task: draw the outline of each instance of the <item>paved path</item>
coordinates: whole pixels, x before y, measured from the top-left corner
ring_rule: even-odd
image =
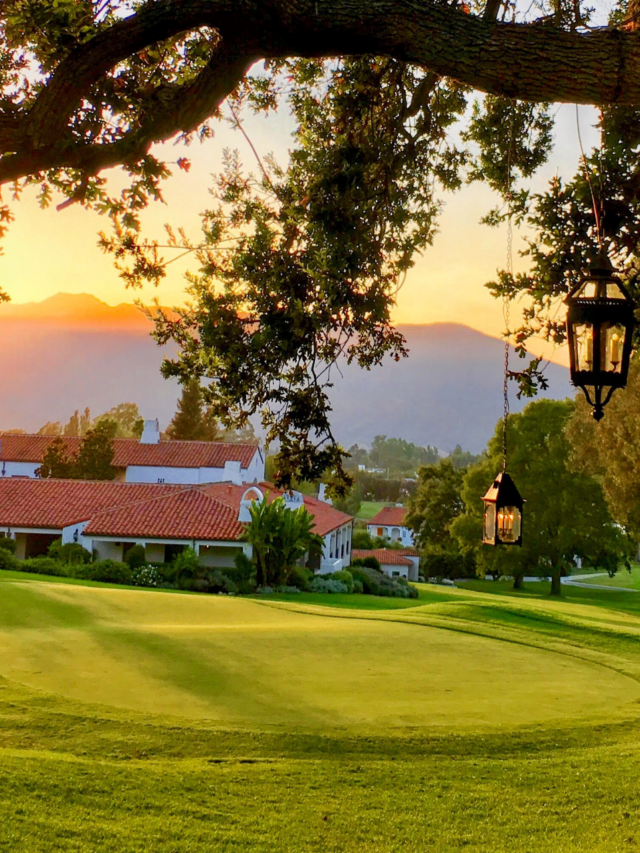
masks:
[[[607,577],[607,572],[593,573],[576,575],[576,574],[566,577],[561,577],[561,583],[565,585],[585,588],[596,589],[600,591],[617,591],[638,592],[639,590],[630,588],[604,585],[596,583],[582,583],[581,580],[586,578],[603,577]]]

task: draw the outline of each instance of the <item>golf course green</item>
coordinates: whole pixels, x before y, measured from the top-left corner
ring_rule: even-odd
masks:
[[[404,608],[363,596],[299,596],[252,599],[64,583],[0,574],[0,851],[336,851],[465,850],[478,851],[610,851],[631,849],[640,842],[640,607],[633,592],[569,588],[561,600],[550,600],[544,584],[530,584],[524,593],[513,593],[506,584],[473,582],[459,589],[420,586],[420,597]]]

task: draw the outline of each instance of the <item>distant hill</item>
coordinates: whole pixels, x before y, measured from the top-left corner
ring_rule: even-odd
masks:
[[[120,402],[137,402],[144,417],[158,417],[163,428],[173,415],[179,391],[177,382],[164,380],[159,373],[163,352],[149,336],[150,323],[134,305],[125,304],[112,308],[89,294],[59,294],[39,303],[0,305],[0,374],[3,386],[0,429],[20,427],[33,432],[48,420],[67,420],[74,409],[89,406],[95,416]],[[408,342],[410,357],[398,363],[390,362],[368,372],[352,366],[333,371],[333,424],[336,436],[345,445],[370,443],[375,435],[384,434],[449,451],[458,443],[474,453],[483,449],[501,413],[503,342],[456,323],[400,327]],[[559,399],[572,393],[566,368],[550,364],[547,373],[551,384],[548,395]],[[517,401],[512,391],[512,411],[518,411],[525,403]]]
[[[408,344],[409,357],[398,362],[389,361],[380,368],[365,372],[354,366],[342,367],[343,379],[336,370],[332,376],[335,386],[332,393],[333,409],[332,423],[336,434],[346,447],[356,442],[369,444],[377,434],[403,438],[420,445],[434,445],[447,453],[458,444],[474,453],[482,452],[502,413],[502,397],[504,342],[462,325],[447,323],[426,325],[398,325]],[[545,371],[551,388],[541,396],[559,399],[574,395],[567,368],[551,363]],[[520,411],[529,400],[517,401],[517,388],[511,382],[510,407],[512,412]],[[523,362],[512,353],[512,363],[515,369],[522,369]]]

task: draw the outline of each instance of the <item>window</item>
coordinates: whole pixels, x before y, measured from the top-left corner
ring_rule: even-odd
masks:
[[[380,527],[378,527],[377,530],[377,535],[378,537],[382,537],[384,534],[384,528]]]
[[[392,574],[395,577],[400,575],[400,572],[398,571],[393,571]]]

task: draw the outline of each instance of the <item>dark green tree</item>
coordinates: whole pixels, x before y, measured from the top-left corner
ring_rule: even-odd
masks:
[[[437,464],[423,466],[418,473],[418,487],[409,504],[409,510],[406,520],[407,525],[413,529],[416,544],[423,548],[434,546],[446,549],[456,548],[457,544],[450,535],[450,527],[454,519],[464,511],[462,492],[463,475],[461,471],[455,467],[450,460],[446,459]]]
[[[574,409],[574,401],[541,400],[529,404],[521,413],[510,416],[508,423],[508,469],[525,501],[522,548],[482,546],[483,495],[502,466],[502,422],[498,423],[495,434],[489,443],[486,459],[464,474],[463,495],[466,511],[451,524],[451,533],[459,542],[462,549],[474,552],[481,573],[513,575],[515,588],[520,588],[525,574],[550,576],[552,595],[561,595],[561,575],[571,570],[577,557],[587,566],[600,567],[613,571],[629,557],[630,541],[612,520],[600,485],[592,476],[573,470],[571,459],[572,446],[565,429]]]
[[[465,468],[477,464],[480,460],[480,455],[473,454],[468,451],[464,451],[459,443],[446,458],[456,468]]]
[[[580,393],[576,400],[576,406],[567,428],[567,435],[571,444],[573,464],[577,470],[593,476],[600,482],[612,516],[616,521],[632,534],[636,542],[640,541],[640,479],[637,473],[640,467],[640,359],[636,354],[630,366],[628,386],[624,392],[616,392],[607,407],[606,417],[599,423],[595,422],[585,398]]]
[[[90,480],[113,480],[117,472],[113,465],[114,453],[115,453],[113,440],[116,432],[116,424],[112,421],[104,420],[89,429],[83,440],[77,457],[74,464],[76,478]]]
[[[203,441],[213,441],[218,439],[220,434],[214,418],[205,409],[202,390],[198,379],[192,379],[183,385],[182,393],[177,405],[177,411],[167,429],[166,434],[169,439],[174,440]]]
[[[69,455],[67,444],[61,436],[56,436],[48,446],[43,456],[42,465],[35,472],[36,476],[43,479],[50,478],[58,478],[63,479],[76,478],[77,471],[75,458]]]

